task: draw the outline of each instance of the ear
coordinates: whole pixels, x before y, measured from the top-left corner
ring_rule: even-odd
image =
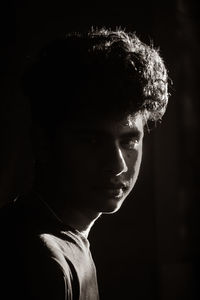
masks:
[[[45,129],[40,126],[38,125],[40,124],[34,124],[31,129],[31,136],[33,151],[35,161],[41,164],[46,164],[50,158],[51,154],[50,140]]]

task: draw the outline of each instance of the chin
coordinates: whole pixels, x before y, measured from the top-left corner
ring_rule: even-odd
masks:
[[[113,214],[117,212],[119,211],[117,210],[119,210],[121,206],[116,208],[110,208],[106,209],[100,213],[104,214]]]
[[[84,202],[83,200],[82,204],[83,203],[91,210],[96,213],[108,214],[112,214],[116,212],[120,209],[123,204],[123,203],[129,194],[130,192],[130,190],[128,191],[122,195],[111,195],[113,196],[103,193],[96,193],[88,194],[85,198],[86,201]],[[81,198],[79,197],[78,197],[79,199]]]
[[[125,198],[118,200],[114,199],[110,199],[105,202],[103,206],[102,204],[100,208],[99,206],[99,212],[105,214],[112,214],[118,211],[121,207],[125,199]]]

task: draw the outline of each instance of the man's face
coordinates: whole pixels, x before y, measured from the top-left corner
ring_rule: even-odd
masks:
[[[95,212],[111,213],[117,211],[135,184],[139,172],[142,156],[143,130],[143,118],[141,114],[137,114],[135,117],[126,116],[122,120],[112,119],[103,119],[90,115],[90,117],[76,118],[69,124],[65,125],[62,129],[56,141],[51,162],[51,171],[52,181],[55,185],[58,201],[62,201],[62,207],[70,205],[79,209],[88,209]]]

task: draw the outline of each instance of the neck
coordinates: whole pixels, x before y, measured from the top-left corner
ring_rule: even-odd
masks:
[[[100,217],[101,213],[95,213],[91,211],[87,210],[76,209],[74,208],[70,208],[65,211],[63,211],[60,215],[61,221],[62,219],[64,224],[65,222],[70,226],[77,230],[81,233],[87,238],[89,234],[90,230],[97,219]]]
[[[101,215],[101,214],[85,208],[82,208],[72,207],[68,202],[65,207],[58,207],[55,205],[56,203],[55,199],[59,198],[55,196],[54,197],[53,202],[50,196],[51,195],[47,195],[43,192],[39,191],[35,191],[42,201],[56,218],[61,222],[77,230],[87,238],[89,234],[90,230],[95,222]],[[45,200],[48,199],[48,201]]]

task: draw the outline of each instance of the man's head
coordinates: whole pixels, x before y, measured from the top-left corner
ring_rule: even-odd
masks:
[[[43,161],[43,169],[48,179],[50,186],[62,200],[62,206],[69,198],[74,206],[81,206],[101,212],[112,212],[118,209],[135,184],[139,171],[142,154],[143,127],[150,121],[156,122],[161,119],[166,109],[168,100],[167,81],[167,72],[163,62],[157,51],[151,46],[147,46],[138,39],[135,34],[128,34],[121,30],[111,31],[102,29],[83,34],[68,34],[65,39],[55,41],[43,49],[36,61],[25,74],[23,81],[24,91],[31,101],[33,124],[44,132],[48,143],[48,153]]]

